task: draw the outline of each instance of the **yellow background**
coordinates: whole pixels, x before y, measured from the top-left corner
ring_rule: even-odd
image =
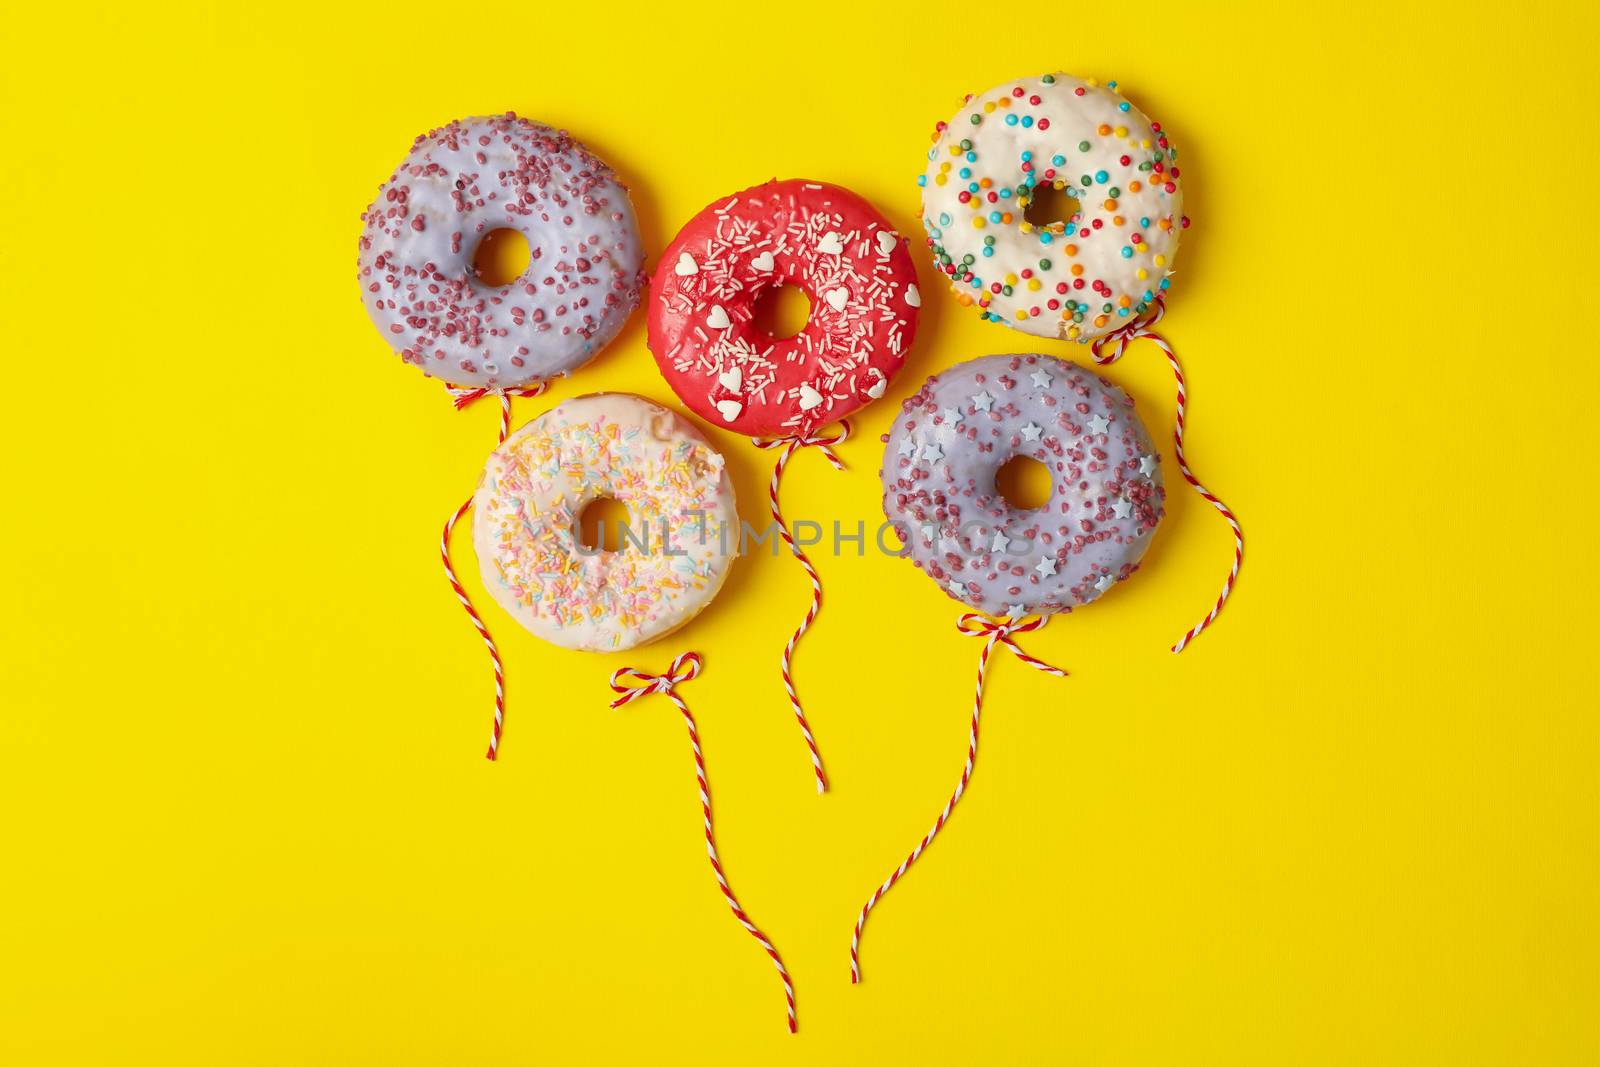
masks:
[[[400,5],[173,5],[170,14],[20,4],[0,40],[4,479],[0,875],[0,1061],[11,1063],[1209,1063],[1578,1064],[1600,1060],[1593,518],[1596,17],[1583,6],[1238,3],[1223,5],[865,5]],[[713,198],[774,176],[813,176],[857,189],[913,235],[926,135],[970,89],[1061,67],[1120,82],[1181,144],[1191,216],[1166,326],[1191,371],[1191,459],[1244,520],[1250,548],[1238,593],[1217,627],[1176,658],[1165,647],[1208,604],[1227,562],[1226,528],[1170,471],[1170,514],[1138,579],[1025,642],[1074,674],[1058,681],[997,658],[975,784],[946,832],[875,914],[864,943],[865,984],[848,985],[847,938],[860,901],[927,827],[959,771],[977,642],[955,634],[955,605],[904,561],[821,556],[828,605],[795,666],[836,788],[820,799],[777,679],[777,653],[808,595],[792,559],[746,559],[714,606],[679,637],[619,658],[545,647],[488,607],[508,660],[510,711],[502,763],[481,759],[491,697],[485,654],[440,577],[434,542],[493,441],[493,408],[454,413],[437,383],[398,363],[362,313],[354,275],[358,215],[419,132],[453,117],[507,108],[572,128],[630,181],[652,252]],[[846,475],[802,455],[784,494],[791,514],[878,521],[877,435],[924,376],[963,357],[1039,345],[958,309],[919,250],[924,320],[909,365],[845,450]],[[700,721],[732,884],[786,956],[799,988],[801,1034],[784,1033],[777,977],[719,900],[704,859],[683,725],[661,698],[608,712],[606,674],[624,662],[658,670],[684,646],[704,652],[707,672],[684,690]],[[585,391],[622,388],[670,402],[636,319],[598,360],[516,417]],[[1172,416],[1166,369],[1147,345],[1114,370],[1160,435]],[[719,430],[747,518],[760,520],[770,456]]]

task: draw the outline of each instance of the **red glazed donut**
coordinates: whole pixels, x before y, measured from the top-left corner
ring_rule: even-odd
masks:
[[[913,264],[904,240],[868,202],[841,187],[800,180],[783,180],[748,189],[709,206],[687,223],[661,256],[649,297],[648,343],[666,379],[685,404],[706,420],[750,436],[787,436],[808,433],[847,416],[883,394],[913,339],[920,301]],[[812,304],[808,325],[791,339],[774,339],[753,324],[755,303],[764,291],[787,283],[803,289]]]

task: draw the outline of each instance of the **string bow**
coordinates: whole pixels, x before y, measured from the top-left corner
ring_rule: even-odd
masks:
[[[610,687],[617,695],[610,703],[610,708],[617,709],[652,693],[660,693],[668,697],[681,712],[691,741],[703,814],[707,854],[721,892],[735,917],[765,951],[778,971],[785,991],[789,1032],[794,1033],[797,1027],[794,989],[790,976],[775,946],[748,916],[732,890],[721,864],[714,839],[711,803],[704,761],[695,721],[688,707],[676,690],[678,684],[693,679],[701,672],[702,660],[698,653],[690,651],[676,657],[667,671],[661,674],[654,674],[631,667],[620,668],[610,676]]]
[[[1142,337],[1161,338],[1151,329],[1165,316],[1165,300],[1157,300],[1147,312],[1125,325],[1090,342],[1091,354],[1099,365],[1110,365],[1122,357],[1133,341]],[[1116,351],[1107,356],[1103,350],[1114,343]]]
[[[1173,435],[1175,456],[1184,479],[1223,516],[1230,528],[1235,541],[1232,565],[1217,599],[1206,616],[1181,636],[1170,649],[1177,654],[1214,622],[1231,594],[1240,570],[1244,545],[1241,525],[1227,505],[1199,481],[1188,464],[1184,450],[1186,407],[1186,382],[1181,365],[1171,345],[1164,336],[1153,328],[1164,317],[1165,305],[1159,299],[1146,314],[1125,326],[1091,342],[1091,352],[1097,364],[1107,366],[1120,359],[1134,340],[1145,338],[1155,343],[1165,354],[1176,381],[1177,393],[1175,426]]]
[[[548,388],[549,382],[541,381],[530,386],[505,388],[499,387],[462,387],[449,385],[445,386],[457,411],[464,410],[477,401],[493,395],[499,398],[501,410],[499,440],[501,444],[509,437],[511,413],[511,398],[534,398],[543,394]]]
[[[619,695],[610,702],[610,707],[616,709],[651,693],[663,693],[676,700],[675,685],[693,679],[701,672],[702,660],[698,653],[686,652],[675,658],[667,672],[659,675],[648,673],[632,667],[622,667],[610,676],[610,688]]]
[[[1015,640],[1015,635],[1039,630],[1048,622],[1048,616],[1014,620],[1008,617],[992,618],[976,613],[966,613],[957,620],[956,629],[964,635],[985,640],[979,659],[966,760],[957,786],[931,828],[906,858],[873,893],[860,910],[854,929],[850,949],[852,983],[860,983],[859,947],[864,925],[870,912],[922,854],[949,819],[954,807],[964,794],[973,772],[978,742],[980,716],[988,661],[996,645],[1003,645],[1025,664],[1051,676],[1066,677],[1066,671],[1036,658],[1022,650]]]
[[[848,440],[852,428],[849,420],[840,420],[837,430],[829,432],[817,431],[781,437],[751,438],[754,445],[764,450],[781,449],[769,485],[770,512],[784,543],[804,568],[812,587],[812,598],[806,614],[785,645],[781,660],[781,674],[788,699],[811,756],[818,793],[826,792],[828,783],[819,750],[800,701],[792,676],[792,658],[798,642],[814,623],[822,604],[822,588],[819,574],[803,550],[796,542],[782,514],[779,502],[779,485],[789,460],[802,448],[817,448],[836,471],[842,471],[845,465],[832,447]]]
[[[996,643],[1002,644],[1024,663],[1036,669],[1054,676],[1066,676],[1068,672],[1044,662],[1023,651],[1014,639],[1014,635],[1039,630],[1047,623],[1047,617],[1041,616],[1013,621],[1008,618],[995,619],[976,613],[962,614],[956,624],[957,630],[965,636],[986,638],[986,645],[980,659],[978,686],[981,694],[984,670],[988,657]]]
[[[842,471],[845,465],[831,447],[849,439],[852,429],[849,419],[841,420],[836,431],[830,432],[823,431],[785,436],[752,438],[752,443],[764,450],[785,449],[785,455],[779,458],[779,470],[799,448],[817,447],[835,469]]]

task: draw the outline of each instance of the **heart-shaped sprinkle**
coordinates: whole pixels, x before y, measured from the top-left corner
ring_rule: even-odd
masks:
[[[706,320],[708,325],[715,329],[725,329],[730,326],[731,322],[724,308],[719,304],[713,304]]]
[[[920,307],[920,294],[916,284],[911,284],[907,286],[905,294],[905,299],[908,305],[915,307]]]
[[[698,265],[689,253],[681,252],[674,267],[675,274],[679,276],[688,276],[698,273]]]
[[[724,388],[733,392],[738,392],[742,385],[742,371],[737,365],[723,372],[718,375],[718,382]]]
[[[756,270],[769,272],[775,269],[775,261],[771,250],[761,252],[751,260],[751,267]]]
[[[799,389],[799,406],[802,411],[809,411],[822,403],[823,398],[821,394],[808,384],[802,384]]]
[[[818,243],[816,251],[820,254],[832,254],[837,255],[843,253],[843,241],[841,235],[835,231],[828,231]]]
[[[866,394],[869,398],[876,399],[881,397],[885,392],[888,379],[880,377],[871,385],[866,390]]]
[[[894,250],[898,242],[897,235],[891,231],[879,231],[876,236],[878,250],[881,255],[887,256]]]
[[[741,414],[743,406],[741,400],[718,400],[715,405],[718,412],[726,422],[732,422]]]
[[[849,296],[847,289],[840,287],[827,291],[824,295],[825,302],[836,311],[843,312]]]

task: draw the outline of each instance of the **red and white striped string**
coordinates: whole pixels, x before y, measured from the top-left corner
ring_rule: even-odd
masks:
[[[501,413],[499,440],[502,444],[510,434],[511,398],[534,398],[543,394],[548,388],[548,382],[540,382],[531,386],[506,389],[496,389],[488,387],[468,387],[446,386],[455,408],[459,411],[488,396],[496,396],[500,399]]]
[[[810,753],[818,792],[825,792],[828,784],[819,750],[799,698],[792,676],[792,658],[798,642],[814,623],[822,604],[822,585],[817,571],[801,547],[796,543],[782,514],[779,502],[779,485],[786,466],[798,449],[805,447],[817,447],[835,470],[843,471],[845,465],[831,447],[847,440],[851,431],[849,420],[841,420],[835,433],[817,433],[775,438],[753,438],[753,443],[760,449],[781,449],[769,485],[770,512],[784,542],[803,567],[810,581],[813,595],[806,614],[784,647],[781,662],[781,674],[789,702]]]
[[[1093,357],[1099,365],[1111,365],[1125,354],[1131,342],[1139,338],[1149,338],[1164,352],[1176,380],[1177,394],[1174,446],[1177,462],[1186,481],[1223,516],[1231,528],[1235,542],[1232,566],[1219,595],[1208,614],[1181,636],[1170,650],[1175,653],[1180,652],[1195,638],[1214,622],[1231,594],[1241,567],[1244,544],[1241,526],[1228,506],[1196,478],[1185,457],[1184,442],[1186,411],[1186,382],[1180,363],[1171,345],[1162,334],[1152,329],[1165,314],[1164,303],[1157,301],[1148,316],[1091,343]],[[1116,349],[1108,354],[1104,350],[1113,343]]]
[[[974,613],[966,613],[957,620],[957,628],[963,635],[985,638],[978,665],[966,760],[957,786],[931,828],[906,858],[873,893],[860,910],[854,929],[850,950],[852,984],[860,982],[859,948],[862,932],[869,913],[921,855],[949,819],[954,807],[964,794],[973,772],[978,744],[980,716],[988,661],[997,643],[1003,645],[1024,663],[1037,670],[1058,677],[1067,676],[1066,671],[1044,662],[1023,651],[1015,642],[1014,635],[1040,629],[1047,623],[1047,616],[1015,621],[1005,618],[993,619]]]
[[[494,718],[486,759],[496,760],[503,727],[505,701],[503,664],[497,647],[487,627],[458,578],[450,560],[449,539],[455,526],[471,508],[475,494],[460,505],[444,525],[440,543],[440,555],[444,571],[451,588],[488,649],[493,669],[495,687]],[[501,410],[498,443],[504,443],[510,434],[511,397],[530,398],[540,396],[548,385],[542,382],[530,387],[503,390],[446,386],[457,410],[462,410],[476,401],[488,396],[498,396]]]
[[[766,935],[753,923],[733,892],[720,862],[714,839],[712,809],[703,755],[695,721],[688,707],[675,689],[678,684],[692,679],[700,673],[702,658],[693,651],[678,655],[665,674],[655,675],[630,667],[620,668],[610,676],[610,687],[619,695],[609,703],[614,710],[651,693],[662,693],[676,705],[686,724],[692,748],[703,815],[707,853],[719,888],[736,919],[762,947],[776,968],[784,986],[789,1032],[796,1032],[796,1004],[793,984],[777,949]]]

